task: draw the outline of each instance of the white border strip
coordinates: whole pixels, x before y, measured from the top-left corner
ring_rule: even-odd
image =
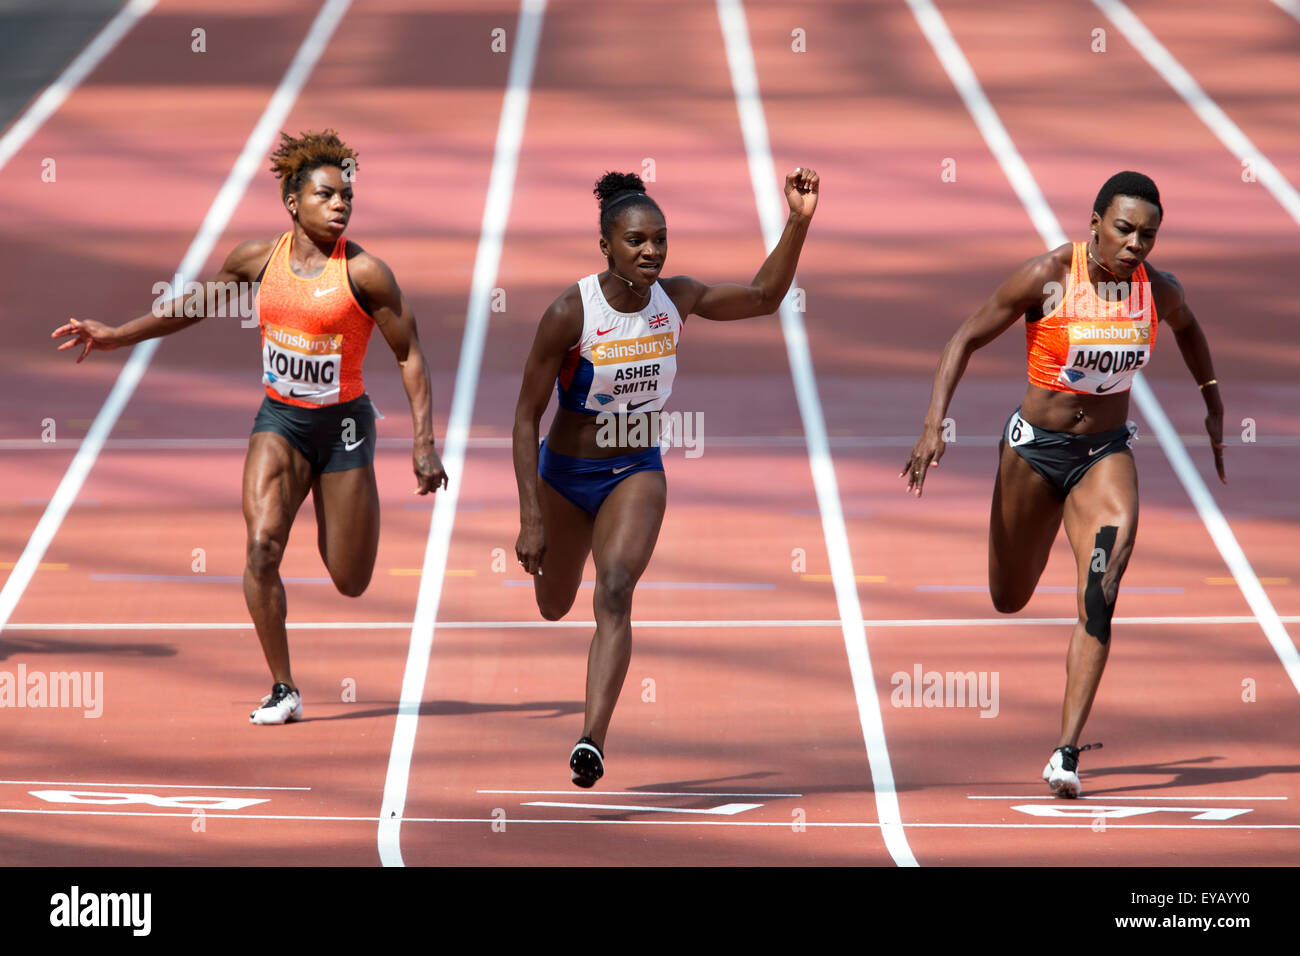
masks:
[[[898,866],[918,866],[905,835],[887,746],[838,488],[805,330],[801,318],[791,307],[789,293],[779,309],[792,376],[808,446],[809,462],[823,527],[861,727],[864,736],[875,802],[886,846]],[[717,6],[765,247],[774,249],[782,232],[781,193],[773,186],[780,181],[773,161],[745,14],[741,0],[717,0]]]
[[[294,58],[204,218],[177,271],[176,288],[196,277],[228,224],[254,173],[259,169],[275,135],[283,123],[351,0],[326,0]],[[104,443],[147,368],[162,339],[148,340],[133,348],[112,389],[98,413],[0,593],[0,631],[3,630],[91,470]]]
[[[1154,393],[1139,372],[1133,379],[1132,394],[1180,480],[1294,686],[1300,693],[1300,656],[1231,529],[1183,447]],[[1045,243],[1050,249],[1069,241],[938,10],[930,0],[907,0],[923,31]],[[1100,3],[1112,0],[1093,0]]]
[[[31,104],[28,108],[0,139],[0,171],[30,139],[129,32],[144,17],[156,6],[157,0],[131,0],[114,15],[94,38],[68,65],[64,70]]]
[[[407,818],[404,822],[412,824],[459,824],[490,825],[495,824],[631,826],[719,826],[791,829],[791,821],[689,820],[645,819],[637,820],[583,819],[521,819],[496,816],[483,818]],[[368,816],[218,813],[207,811],[205,818],[238,821],[347,822],[382,823],[384,819]],[[1106,822],[1106,830],[1300,830],[1300,824],[1122,824]],[[966,823],[910,822],[906,825],[915,828],[942,829],[1093,829],[1095,825],[1092,821],[1084,823]],[[179,817],[191,819],[193,812],[63,810],[36,808],[0,808],[0,813],[72,816],[123,817]],[[852,821],[836,822],[806,821],[799,825],[809,828],[838,829],[872,829],[885,826],[878,822]],[[609,861],[602,858],[601,865],[607,865]]]
[[[1300,0],[1271,0],[1274,4],[1300,22]]]
[[[407,795],[410,767],[434,633],[459,491],[464,481],[464,461],[478,378],[490,317],[489,298],[497,277],[527,113],[533,70],[539,44],[546,0],[523,0],[514,36],[515,50],[510,63],[472,280],[464,335],[442,457],[451,478],[450,487],[438,493],[435,500],[382,799],[377,839],[381,863],[385,866],[404,866],[400,850],[400,829]]]
[[[8,630],[14,632],[124,631],[194,631],[253,630],[251,622],[168,622],[100,623],[10,623]],[[1029,626],[1061,626],[1075,624],[1076,618],[990,618],[926,619],[871,619],[862,621],[866,628],[988,627]],[[842,627],[843,621],[835,619],[781,620],[738,619],[734,620],[633,620],[633,627],[675,629],[708,628],[730,629]],[[566,620],[561,621],[446,621],[437,623],[440,630],[510,630],[521,629],[590,630],[596,626],[594,621]],[[1113,623],[1125,625],[1241,625],[1258,623],[1254,616],[1184,616],[1116,617]],[[380,622],[329,621],[325,622],[290,622],[285,625],[290,630],[400,630],[413,628],[414,621]],[[1284,623],[1300,624],[1300,616],[1283,616]]]
[[[1127,6],[1118,0],[1093,0],[1094,4],[1105,14],[1149,64],[1180,96],[1229,151],[1243,164],[1251,163],[1257,182],[1264,185],[1289,215],[1300,225],[1300,195],[1285,177],[1200,86],[1193,77]]]

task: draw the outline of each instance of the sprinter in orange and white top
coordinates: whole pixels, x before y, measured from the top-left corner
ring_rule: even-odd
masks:
[[[243,478],[243,506],[247,535],[244,593],[274,684],[271,692],[249,718],[256,724],[281,724],[302,716],[301,694],[291,674],[286,629],[286,598],[279,568],[293,519],[309,491],[313,496],[320,554],[338,591],[357,597],[368,587],[376,558],[379,532],[379,505],[373,462],[376,438],[374,409],[363,388],[361,369],[371,333],[376,325],[396,356],[414,422],[413,466],[419,494],[433,493],[448,482],[434,445],[430,384],[412,313],[387,265],[342,237],[351,215],[356,154],[331,130],[293,138],[285,133],[271,160],[293,228],[277,238],[244,242],[231,252],[218,274],[193,296],[182,296],[120,327],[74,319],[53,332],[53,338],[72,337],[59,350],[82,346],[79,362],[92,350],[109,350],[175,332],[199,321],[225,290],[239,283],[257,283],[256,306],[262,333],[264,398],[250,437]]]
[[[1004,427],[993,497],[989,545],[989,585],[995,609],[1006,614],[1020,610],[1033,594],[1063,519],[1076,558],[1078,619],[1070,640],[1060,734],[1043,776],[1055,794],[1069,798],[1079,795],[1078,756],[1078,741],[1105,667],[1119,584],[1132,551],[1138,516],[1138,491],[1131,443],[1135,430],[1126,422],[1133,375],[1149,365],[1159,321],[1169,327],[1207,406],[1206,425],[1219,478],[1226,483],[1222,438],[1223,410],[1208,345],[1177,279],[1146,264],[1164,215],[1156,184],[1142,174],[1124,171],[1108,179],[1095,199],[1089,242],[1065,244],[1022,265],[960,328],[948,343],[937,369],[923,431],[903,469],[908,490],[920,495],[929,468],[937,466],[946,446],[940,432],[952,395],[972,353],[995,339],[1023,315],[1026,323],[1029,386],[1023,401]]]
[[[686,275],[659,279],[667,254],[667,220],[636,174],[606,173],[593,189],[600,203],[599,250],[607,268],[568,287],[543,314],[524,371],[514,422],[513,453],[522,522],[515,549],[521,566],[533,576],[539,613],[550,621],[564,617],[575,600],[588,554],[595,559],[594,611],[596,627],[588,656],[584,732],[569,756],[572,783],[588,789],[603,775],[605,737],[631,657],[630,615],[634,588],[652,556],[666,504],[666,483],[660,455],[659,414],[673,389],[678,345],[689,314],[724,322],[774,313],[788,291],[819,195],[819,177],[812,169],[796,168],[783,183],[790,214],[781,237],[750,283],[708,286]],[[540,421],[555,387],[560,405],[539,449]]]

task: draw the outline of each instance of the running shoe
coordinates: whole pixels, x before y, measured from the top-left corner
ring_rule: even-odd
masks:
[[[583,736],[574,747],[570,755],[571,780],[577,786],[590,789],[603,775],[603,753],[591,738]]]
[[[1094,743],[1082,747],[1066,746],[1055,748],[1042,776],[1056,796],[1074,799],[1080,795],[1081,787],[1078,772],[1078,755],[1083,751],[1093,749],[1101,749],[1102,743]]]
[[[262,725],[275,725],[301,719],[303,712],[301,696],[298,690],[291,689],[286,683],[280,682],[274,685],[271,693],[262,699],[260,707],[250,715],[250,722]]]

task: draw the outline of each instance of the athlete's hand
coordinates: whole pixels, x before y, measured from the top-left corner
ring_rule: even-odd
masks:
[[[946,443],[942,439],[939,427],[925,427],[913,449],[900,476],[907,478],[907,492],[915,492],[917,497],[921,497],[923,484],[930,467],[937,467],[946,447]]]
[[[809,218],[813,215],[818,200],[819,178],[816,172],[809,168],[799,167],[786,176],[784,192],[791,211]]]
[[[1224,457],[1224,451],[1225,445],[1222,438],[1223,426],[1223,415],[1222,411],[1207,413],[1205,423],[1213,451],[1216,470],[1223,484],[1227,484]]]
[[[422,495],[430,493],[436,493],[439,487],[446,488],[448,484],[448,479],[439,456],[431,446],[421,447],[418,442],[413,455],[413,465],[418,484],[415,493]]]
[[[530,575],[540,574],[542,562],[546,550],[545,533],[541,521],[523,524],[516,543],[516,554],[521,566]]]
[[[58,328],[51,334],[51,338],[71,337],[71,340],[58,346],[59,351],[83,346],[83,350],[76,360],[77,364],[83,361],[92,350],[109,351],[120,347],[121,343],[117,339],[117,329],[93,320],[79,320],[72,318],[68,323]]]

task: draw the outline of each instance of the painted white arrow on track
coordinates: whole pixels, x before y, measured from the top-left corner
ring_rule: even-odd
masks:
[[[1189,813],[1194,815],[1190,819],[1203,820],[1225,820],[1251,812],[1251,809],[1142,806],[1088,806],[1070,807],[1038,804],[1013,806],[1012,809],[1031,815],[1043,817],[1103,817],[1109,819],[1128,817],[1160,812]]]

